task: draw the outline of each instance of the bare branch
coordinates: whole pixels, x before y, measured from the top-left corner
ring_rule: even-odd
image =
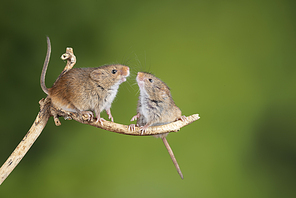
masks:
[[[75,65],[76,61],[76,57],[73,52],[73,49],[71,48],[66,48],[66,53],[61,56],[62,61],[63,60],[67,60],[67,64],[64,69],[62,73],[63,74],[70,70]]]
[[[76,57],[73,52],[73,49],[71,48],[66,48],[66,53],[64,53],[61,57],[62,60],[66,60],[67,62],[67,63],[64,69],[58,77],[55,82],[57,82],[59,78],[71,69],[73,68],[73,67],[76,63]]]
[[[96,120],[87,121],[90,119],[87,115],[83,115],[76,113],[64,111],[63,109],[55,108],[56,107],[51,107],[51,112],[58,116],[63,117],[66,119],[72,119],[81,123],[90,125],[99,128],[112,132],[121,133],[121,134],[139,136],[155,135],[160,134],[171,132],[176,132],[180,130],[180,128],[181,128],[197,120],[200,118],[198,114],[194,114],[190,116],[189,115],[185,121],[183,121],[179,120],[172,123],[166,124],[167,125],[154,126],[147,128],[146,132],[143,134],[139,131],[140,127],[135,127],[135,131],[133,131],[129,130],[128,125],[124,125],[108,121],[104,121],[102,126],[99,121],[98,123]],[[47,100],[51,100],[48,98],[44,99]]]
[[[41,133],[45,126],[50,116],[49,109],[49,108],[51,104],[49,103],[44,103],[44,101],[40,101],[40,107],[41,109],[34,122],[32,126],[28,132],[13,152],[2,166],[0,169],[0,185],[1,185],[3,181],[4,181],[17,165],[28,151],[33,144]]]

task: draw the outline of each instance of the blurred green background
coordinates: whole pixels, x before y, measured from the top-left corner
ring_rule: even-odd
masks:
[[[122,84],[111,110],[116,122],[130,125],[129,119],[136,114],[138,91],[135,79],[137,71],[151,71],[171,87],[172,96],[184,115],[200,113],[201,119],[168,136],[169,141],[184,175],[185,180],[181,180],[161,140],[151,137],[136,137],[117,134],[78,123],[61,119],[62,126],[55,127],[52,117],[43,132],[21,162],[0,187],[0,197],[196,197],[269,197],[296,197],[296,116],[295,93],[296,77],[296,2],[287,0],[253,1],[137,1],[133,0],[123,1],[42,1],[20,1],[2,0],[0,11],[0,58],[1,104],[0,161],[2,165],[27,132],[39,111],[38,101],[45,96],[40,87],[39,80],[46,52],[46,35],[52,39],[52,54],[46,78],[47,87],[51,86],[66,64],[59,59],[67,47],[73,47],[77,60],[75,67],[95,67],[106,64],[121,63],[130,66],[132,74],[128,81]],[[107,118],[105,111],[102,116]]]

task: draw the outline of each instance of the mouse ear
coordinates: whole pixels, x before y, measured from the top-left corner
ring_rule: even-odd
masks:
[[[93,71],[90,73],[91,80],[92,79],[96,81],[102,81],[107,78],[107,74],[105,70],[101,69],[97,69]]]

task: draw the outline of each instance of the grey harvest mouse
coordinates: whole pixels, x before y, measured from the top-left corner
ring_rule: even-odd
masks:
[[[53,105],[67,111],[85,114],[87,114],[93,119],[93,111],[94,111],[98,121],[102,124],[106,120],[100,117],[100,113],[105,109],[112,122],[113,118],[110,109],[113,101],[117,93],[120,84],[126,81],[126,79],[129,75],[129,67],[122,65],[109,65],[93,68],[73,68],[61,76],[57,80],[51,88],[47,88],[45,84],[45,76],[51,52],[51,46],[49,38],[47,36],[47,53],[40,80],[42,89],[51,99]]]
[[[137,126],[139,126],[142,133],[145,133],[146,129],[151,126],[162,125],[167,124],[173,122],[177,120],[186,120],[186,116],[182,116],[181,111],[175,104],[172,98],[169,87],[163,82],[160,79],[149,73],[143,72],[138,72],[136,79],[140,90],[140,94],[138,102],[137,110],[137,114],[130,120],[132,121],[137,120]],[[160,137],[163,141],[179,174],[183,180],[183,175],[176,160],[172,151],[166,139],[167,134],[161,134],[159,135],[155,135],[155,137]],[[129,127],[130,130],[135,130],[135,125],[131,124]]]

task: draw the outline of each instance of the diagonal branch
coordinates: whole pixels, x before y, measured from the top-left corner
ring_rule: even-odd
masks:
[[[41,109],[36,118],[33,124],[26,135],[25,136],[6,161],[1,167],[0,170],[0,186],[2,183],[8,176],[22,159],[36,140],[39,136],[46,125],[48,120],[50,116],[50,103],[45,104],[45,103],[40,102],[40,109]]]

